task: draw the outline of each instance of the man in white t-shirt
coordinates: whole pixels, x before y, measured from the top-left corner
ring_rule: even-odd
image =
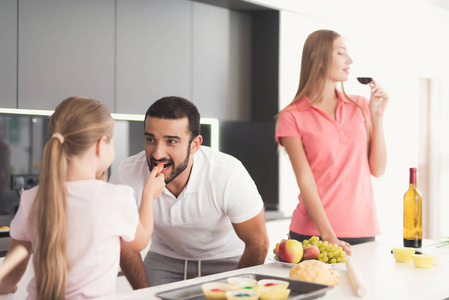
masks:
[[[164,97],[153,104],[148,110],[145,117],[145,150],[124,160],[112,175],[110,181],[114,183],[129,185],[134,189],[137,203],[140,207],[142,189],[150,169],[159,164],[163,164],[166,187],[163,194],[154,201],[154,231],[150,248],[143,265],[140,255],[134,253],[122,243],[121,256],[121,269],[134,289],[142,288],[217,273],[264,263],[268,248],[268,239],[265,226],[263,202],[255,184],[241,162],[231,156],[201,145],[202,139],[200,132],[200,116],[194,104],[184,98],[176,97]]]

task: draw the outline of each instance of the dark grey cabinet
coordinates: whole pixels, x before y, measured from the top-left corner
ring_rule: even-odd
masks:
[[[117,112],[144,114],[151,103],[164,96],[176,95],[191,99],[192,61],[192,49],[191,2],[183,0],[117,0],[117,80],[116,88],[117,96]]]
[[[194,1],[178,0],[155,0],[151,1],[139,0],[118,0],[117,5],[117,77],[116,91],[117,112],[143,114],[152,102],[164,96],[176,95],[187,98],[195,103],[203,116],[229,120],[250,120],[251,84],[251,15],[217,6]]]
[[[222,120],[247,121],[251,118],[250,106],[251,98],[251,85],[252,45],[251,31],[252,27],[252,18],[251,14],[197,2],[193,2],[193,38],[192,42],[193,54],[193,99],[203,116],[218,118]]]
[[[0,3],[0,107],[7,108],[16,108],[17,96],[17,0],[2,0]]]
[[[115,0],[77,1],[41,0],[20,0],[18,10],[19,23],[18,44],[18,108],[35,109],[54,109],[59,102],[70,96],[84,96],[99,99],[112,110],[114,109],[115,24]]]

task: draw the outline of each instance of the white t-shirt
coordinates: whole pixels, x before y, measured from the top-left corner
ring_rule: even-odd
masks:
[[[98,180],[80,180],[66,183],[67,191],[67,207],[68,217],[67,247],[69,263],[69,270],[66,288],[66,299],[83,299],[96,298],[115,294],[116,277],[119,269],[120,251],[120,237],[127,241],[133,241],[139,219],[138,211],[135,202],[132,189],[126,186],[120,186]],[[36,214],[35,210],[31,211],[39,186],[22,193],[19,210],[12,221],[10,234],[14,239],[31,242],[34,251],[36,251],[37,238],[35,230],[35,223],[30,222],[29,213]],[[27,299],[36,299],[36,283],[34,277],[28,285],[27,290],[29,295]]]
[[[154,230],[150,250],[163,255],[179,259],[198,260],[205,260],[225,258],[242,255],[245,244],[239,239],[234,230],[231,223],[240,223],[248,220],[260,213],[263,208],[263,202],[254,182],[240,161],[233,157],[202,145],[194,155],[193,166],[189,181],[180,195],[176,198],[165,188],[164,192],[158,199],[154,200]],[[143,151],[124,160],[112,175],[110,182],[128,185],[134,189],[137,205],[140,206],[143,187],[149,172],[145,152]]]

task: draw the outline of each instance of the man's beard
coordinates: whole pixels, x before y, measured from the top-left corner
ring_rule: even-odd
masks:
[[[165,184],[167,184],[174,180],[177,177],[186,169],[189,163],[189,153],[190,148],[189,146],[185,160],[178,166],[175,166],[174,161],[171,159],[167,159],[155,160],[152,156],[151,159],[151,163],[147,162],[150,171],[150,173],[153,167],[154,169],[154,164],[156,164],[160,161],[165,161],[171,164],[172,170],[170,176],[165,178]]]

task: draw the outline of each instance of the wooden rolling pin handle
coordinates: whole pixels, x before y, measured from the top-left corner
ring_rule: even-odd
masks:
[[[356,293],[359,297],[363,297],[367,294],[367,290],[362,278],[355,264],[355,263],[350,260],[349,259],[346,263],[346,269],[351,283]]]

